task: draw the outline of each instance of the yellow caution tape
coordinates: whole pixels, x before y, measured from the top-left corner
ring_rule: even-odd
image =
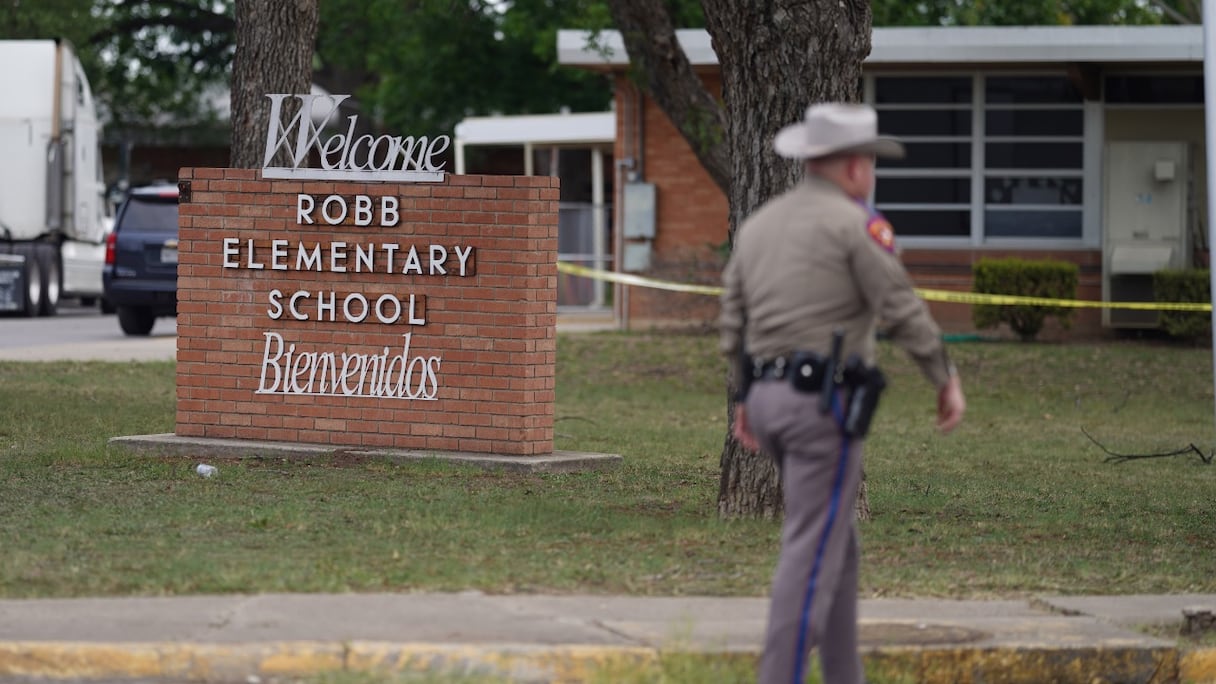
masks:
[[[721,287],[702,285],[686,284],[660,280],[629,274],[594,269],[558,261],[558,270],[568,274],[624,284],[673,291],[719,296],[722,291]]]
[[[962,303],[1001,305],[1044,306],[1067,308],[1095,308],[1170,311],[1210,312],[1212,308],[1211,303],[1118,302],[1108,302],[1077,300],[1069,300],[1035,297],[938,290],[918,290],[917,291],[925,300]]]
[[[1211,312],[1211,303],[1109,302],[1055,299],[1049,298],[926,289],[916,288],[917,294],[927,301],[998,305],[1044,306],[1070,308],[1095,308],[1172,311]],[[665,290],[718,296],[722,293],[722,287],[679,283],[635,275],[594,269],[564,262],[557,262],[558,270],[563,273],[623,284]]]

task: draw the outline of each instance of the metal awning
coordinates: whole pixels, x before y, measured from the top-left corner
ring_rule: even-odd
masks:
[[[470,146],[522,146],[524,157],[525,175],[532,175],[532,150],[538,146],[554,146],[559,145],[609,148],[614,144],[616,131],[615,112],[609,112],[503,116],[466,118],[456,125],[454,142],[456,174],[465,174],[465,149]]]
[[[1119,63],[1190,62],[1200,64],[1203,59],[1203,35],[1201,26],[1033,26],[1029,27],[877,27],[872,30],[872,52],[863,64],[870,66],[896,66],[902,64],[946,63],[963,65],[982,64]],[[558,34],[558,58],[560,64],[596,68],[622,68],[630,63],[619,31],[592,32],[580,30],[561,30]],[[677,30],[677,38],[693,66],[714,66],[718,64],[708,32],[702,29]]]
[[[611,144],[615,138],[616,126],[614,112],[478,117],[466,118],[455,126],[455,140],[466,145],[498,145],[598,143]]]

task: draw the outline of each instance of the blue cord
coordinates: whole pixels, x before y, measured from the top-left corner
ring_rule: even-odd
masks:
[[[793,680],[793,684],[802,684],[805,665],[806,642],[810,626],[810,614],[822,559],[839,507],[850,442],[843,429],[844,422],[838,394],[834,392],[832,399],[832,409],[833,415],[841,429],[842,440],[837,472],[833,487],[826,526],[822,533],[810,576],[802,610]]]

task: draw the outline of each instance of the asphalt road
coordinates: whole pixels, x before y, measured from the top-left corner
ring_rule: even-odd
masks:
[[[29,318],[0,313],[0,361],[45,361],[78,360],[131,361],[174,360],[176,356],[176,319],[172,317],[157,318],[150,337],[127,337],[121,330],[115,315],[102,315],[98,307],[83,307],[74,302],[61,303],[57,316]],[[590,332],[615,328],[610,314],[566,314],[558,318],[558,331],[567,333]]]
[[[83,307],[73,302],[62,303],[56,316],[31,318],[0,314],[0,360],[21,361],[93,360],[124,361],[174,360],[176,356],[176,319],[170,317],[158,318],[150,335],[146,337],[128,337],[121,331],[116,316],[101,314],[98,307]]]

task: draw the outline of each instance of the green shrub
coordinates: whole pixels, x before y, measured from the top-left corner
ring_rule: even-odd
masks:
[[[1014,258],[981,259],[973,267],[973,291],[979,293],[1039,297],[1058,299],[1075,299],[1079,268],[1075,263],[1053,260],[1029,260]],[[1056,317],[1062,326],[1068,328],[1074,309],[1065,307],[975,304],[972,309],[973,321],[977,328],[991,328],[1005,322],[1023,341],[1033,340],[1041,330],[1047,316]]]
[[[1211,302],[1210,274],[1208,269],[1168,270],[1154,272],[1153,284],[1154,300],[1162,303]],[[1210,330],[1211,316],[1210,312],[1168,311],[1161,311],[1159,320],[1162,328],[1171,336],[1191,340],[1206,337]]]

